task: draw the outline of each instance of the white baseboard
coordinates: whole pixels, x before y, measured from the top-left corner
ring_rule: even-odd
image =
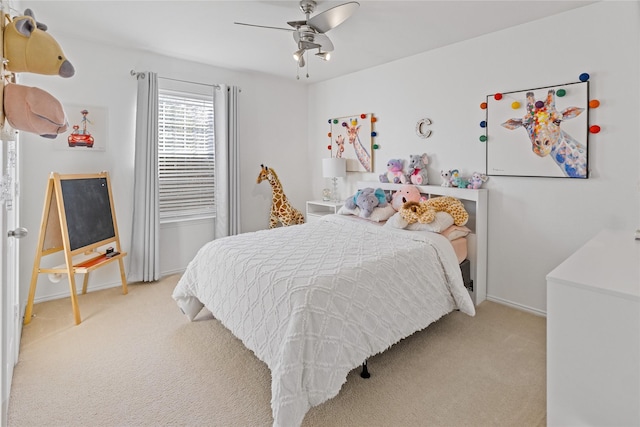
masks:
[[[69,297],[69,292],[67,288],[66,290],[55,294],[51,294],[44,297],[34,298],[34,304],[42,302],[64,298]],[[87,292],[102,290],[117,287],[122,287],[122,282],[119,281],[117,282],[106,283],[98,285],[88,285]],[[185,272],[185,268],[162,272],[160,277],[163,277],[175,274],[181,274]],[[23,312],[26,305],[26,299],[23,305]]]
[[[180,269],[176,269],[162,272],[160,277],[164,277],[175,274],[181,274],[185,272],[186,268],[178,268]]]
[[[66,298],[70,296],[69,290],[67,288],[66,290],[55,294],[50,294],[44,297],[34,298],[34,304],[47,301],[59,299]],[[122,282],[112,282],[114,283],[109,283],[98,285],[88,286],[87,291],[88,292],[99,290],[107,289],[115,287],[122,287]],[[26,306],[26,299],[25,301],[25,308]]]
[[[503,299],[495,296],[487,295],[487,300],[495,302],[501,304],[505,305],[534,314],[539,316],[546,317],[546,312],[541,310],[524,305]]]

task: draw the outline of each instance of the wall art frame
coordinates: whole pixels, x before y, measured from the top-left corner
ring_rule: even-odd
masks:
[[[329,119],[331,128],[330,132],[332,157],[345,158],[347,161],[347,172],[373,172],[373,151],[374,147],[373,140],[372,124],[375,120],[372,114],[368,113]]]
[[[583,81],[552,86],[488,95],[486,103],[486,150],[487,176],[551,177],[556,178],[588,178],[589,116],[589,81]]]
[[[69,129],[65,132],[59,135],[54,141],[54,147],[58,150],[62,150],[80,152],[102,152],[106,151],[106,147],[108,135],[108,109],[104,107],[79,104],[66,104],[64,107],[69,123]]]

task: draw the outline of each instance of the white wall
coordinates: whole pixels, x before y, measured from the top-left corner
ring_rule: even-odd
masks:
[[[21,83],[46,89],[64,103],[106,106],[109,110],[109,141],[105,153],[79,153],[54,150],[50,141],[30,134],[22,134],[22,223],[32,234],[21,242],[21,295],[26,299],[42,211],[43,196],[49,172],[75,173],[107,170],[111,173],[119,229],[124,250],[129,250],[133,180],[133,145],[136,83],[129,70],[153,70],[166,77],[209,83],[227,83],[242,86],[240,111],[242,168],[241,201],[243,232],[267,228],[271,191],[267,184],[254,184],[261,162],[276,169],[293,204],[303,210],[305,200],[320,197],[320,191],[331,183],[322,178],[320,159],[327,156],[327,118],[373,112],[379,119],[375,126],[380,148],[374,155],[375,173],[365,177],[350,173],[344,194],[354,190],[353,183],[363,178],[376,179],[388,159],[427,152],[431,159],[429,175],[432,183],[440,183],[438,170],[456,168],[466,173],[485,169],[485,146],[478,141],[485,112],[478,107],[488,94],[574,82],[582,71],[591,74],[591,97],[601,100],[601,107],[591,112],[591,121],[602,126],[602,132],[590,139],[590,180],[566,180],[537,178],[491,177],[486,185],[490,190],[489,297],[543,312],[546,307],[546,274],[605,226],[632,230],[640,226],[639,83],[639,3],[606,1],[326,82],[305,87],[296,81],[211,67],[138,51],[112,47],[59,36],[55,29],[63,23],[46,22],[76,68],[76,75],[70,79],[21,73]],[[207,236],[198,223],[185,226],[163,228],[161,261],[163,274],[181,270]],[[68,295],[67,281],[53,285],[41,274],[36,300]],[[94,272],[89,289],[118,285],[117,268],[105,267]],[[426,116],[432,120],[433,136],[426,140],[416,137],[415,123]]]
[[[321,173],[320,158],[328,156],[327,119],[370,112],[379,118],[375,128],[380,149],[374,152],[375,174],[349,173],[346,193],[353,192],[355,180],[379,178],[388,159],[426,152],[430,155],[429,178],[431,184],[441,184],[439,169],[460,169],[463,174],[486,170],[485,146],[477,138],[483,133],[479,124],[486,116],[479,106],[489,94],[576,82],[583,71],[590,74],[590,99],[600,99],[600,108],[590,111],[590,122],[602,126],[602,132],[589,138],[591,178],[587,180],[509,177],[490,177],[485,187],[490,190],[488,292],[490,298],[542,313],[546,310],[546,274],[604,227],[628,230],[631,239],[640,217],[638,180],[640,159],[638,118],[640,114],[639,61],[640,55],[638,2],[606,1],[508,29],[311,86],[309,91],[308,134],[314,197],[320,197],[321,188],[328,186]],[[432,120],[432,136],[425,141],[415,134],[416,121],[426,117]]]
[[[239,106],[241,169],[241,231],[253,231],[267,227],[272,191],[267,183],[255,184],[261,162],[274,167],[279,174],[287,195],[294,205],[302,209],[310,189],[309,179],[304,162],[292,162],[290,158],[307,158],[306,135],[306,88],[295,81],[207,66],[143,52],[113,47],[60,36],[55,29],[68,24],[47,22],[51,33],[58,41],[76,69],[75,76],[68,79],[23,73],[19,77],[23,85],[40,87],[55,96],[61,102],[106,107],[109,113],[108,142],[106,152],[75,152],[55,150],[51,141],[32,134],[22,133],[22,174],[20,183],[22,202],[22,225],[30,230],[29,236],[21,241],[21,301],[25,302],[29,287],[40,226],[45,190],[49,173],[91,173],[105,170],[110,173],[118,226],[123,250],[130,251],[130,240],[133,185],[136,80],[129,71],[156,71],[160,76],[204,83],[223,83],[237,85],[242,89]],[[181,226],[171,225],[161,228],[161,272],[165,274],[183,270],[200,246],[213,236],[212,226],[204,222],[191,222]],[[118,267],[114,264],[91,272],[89,290],[119,285]],[[38,280],[36,301],[69,295],[68,280],[53,285],[42,273]],[[53,266],[63,262],[62,252],[43,257],[43,266]],[[279,102],[284,99],[297,102]]]

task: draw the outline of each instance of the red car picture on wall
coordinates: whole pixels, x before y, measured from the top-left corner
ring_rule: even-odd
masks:
[[[68,137],[68,143],[69,147],[84,146],[82,147],[93,148],[94,143],[94,139],[93,137],[87,128],[87,123],[92,123],[86,118],[90,111],[84,109],[80,112],[82,116],[81,122],[81,126],[76,124],[73,125],[73,130]]]

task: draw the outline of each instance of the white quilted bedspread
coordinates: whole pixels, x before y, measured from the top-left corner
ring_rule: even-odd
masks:
[[[475,309],[463,282],[455,254],[448,240],[439,234],[387,228],[337,215],[329,215],[318,221],[300,225],[250,233],[215,240],[203,246],[189,265],[174,291],[173,297],[191,321],[204,305],[271,369],[272,377],[272,408],[275,426],[299,426],[310,407],[318,405],[337,395],[349,372],[367,359],[456,309],[473,316]]]

